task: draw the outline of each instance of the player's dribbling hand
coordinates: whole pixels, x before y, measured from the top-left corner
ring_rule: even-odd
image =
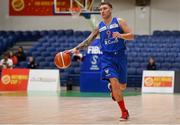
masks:
[[[122,38],[122,35],[118,32],[113,32],[112,34],[113,38]]]

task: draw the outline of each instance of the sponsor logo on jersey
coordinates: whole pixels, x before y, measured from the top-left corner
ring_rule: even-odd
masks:
[[[104,69],[105,74],[106,76],[110,76],[112,74],[109,73],[109,69]]]
[[[104,26],[98,30],[100,31],[98,32],[101,32],[107,29],[107,28],[108,27]]]
[[[107,45],[118,43],[118,39],[112,39],[114,40],[108,39],[107,38],[104,42],[106,46]]]
[[[117,28],[119,26],[117,25],[119,24],[115,23],[110,25],[110,29]]]

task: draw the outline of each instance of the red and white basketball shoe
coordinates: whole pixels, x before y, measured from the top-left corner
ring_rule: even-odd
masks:
[[[120,121],[124,121],[128,120],[129,116],[129,114],[128,110],[124,110],[126,111],[122,112],[122,116],[120,117]]]

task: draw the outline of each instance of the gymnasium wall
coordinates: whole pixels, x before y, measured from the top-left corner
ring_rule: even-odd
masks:
[[[140,15],[140,13],[134,5],[134,0],[111,0],[114,6],[113,13],[114,16],[120,17],[124,18],[135,33],[141,34],[145,33],[146,34],[150,33],[154,30],[180,30],[180,1],[178,0],[151,0],[151,5],[150,9],[147,10],[148,12],[147,18],[141,20],[141,22],[142,23],[138,23],[137,16],[139,12]],[[71,17],[67,16],[61,16],[63,17],[57,16],[24,16],[8,16],[8,0],[0,0],[0,30],[40,30],[47,29],[45,30],[54,29],[65,29],[86,30],[91,30],[92,28],[92,21],[90,21],[81,17],[78,19],[72,19]],[[101,20],[99,16],[92,16],[95,21],[95,22],[99,22]],[[99,0],[95,0],[97,4]],[[139,25],[141,24],[141,28]]]
[[[152,32],[154,30],[180,30],[180,0],[152,0],[151,5],[151,28]]]
[[[67,29],[86,30],[91,30],[92,28],[92,21],[87,20],[82,17],[78,19],[73,19],[69,16],[52,16],[54,17],[48,16],[8,16],[8,0],[0,0],[0,10],[1,14],[0,15],[1,23],[0,30],[33,30],[52,29]],[[133,27],[133,5],[131,1],[132,0],[126,0],[126,1],[119,5],[119,7],[114,6],[114,16],[122,17],[127,20],[129,25],[132,27]],[[92,16],[95,18],[96,22],[100,21],[100,16]],[[112,1],[116,4],[113,5],[117,5],[118,1],[114,0]],[[97,2],[94,4],[97,4],[98,0],[94,1]]]

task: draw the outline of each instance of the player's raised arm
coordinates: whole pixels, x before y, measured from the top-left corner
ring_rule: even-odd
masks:
[[[133,40],[134,39],[134,35],[131,30],[128,26],[125,20],[124,20],[120,18],[118,20],[119,24],[124,32],[123,34],[117,33],[119,32],[114,32],[113,35],[113,37],[116,37],[121,38],[127,40]]]
[[[88,37],[87,39],[86,39],[75,47],[73,49],[69,50],[71,53],[76,53],[80,50],[87,48],[98,35],[99,33],[99,31],[97,27],[96,29],[94,29]]]

